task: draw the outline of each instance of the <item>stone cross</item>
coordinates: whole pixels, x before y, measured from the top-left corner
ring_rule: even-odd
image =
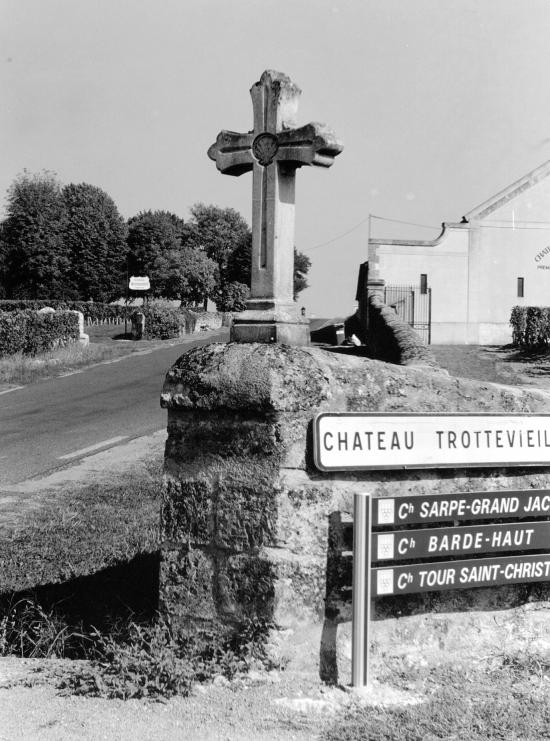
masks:
[[[231,340],[245,342],[284,342],[290,344],[309,344],[309,321],[300,314],[293,298],[295,177],[296,169],[304,165],[330,167],[343,147],[331,130],[323,124],[313,123],[294,129],[300,90],[287,75],[267,69],[251,89],[254,126],[251,132],[244,134],[224,130],[219,133],[215,143],[207,151],[221,173],[238,176],[253,170],[252,245],[251,293],[246,310],[235,317],[231,332]]]

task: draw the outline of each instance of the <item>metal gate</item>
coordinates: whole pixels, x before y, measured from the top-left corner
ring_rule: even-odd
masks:
[[[412,327],[420,336],[425,344],[430,344],[431,340],[431,288],[418,286],[387,285],[384,289],[384,302],[393,308],[401,319]]]

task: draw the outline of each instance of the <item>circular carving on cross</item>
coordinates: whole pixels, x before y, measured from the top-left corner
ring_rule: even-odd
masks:
[[[279,148],[278,138],[273,134],[266,132],[258,135],[254,140],[252,144],[252,152],[254,156],[262,166],[266,166],[272,163],[276,155]]]

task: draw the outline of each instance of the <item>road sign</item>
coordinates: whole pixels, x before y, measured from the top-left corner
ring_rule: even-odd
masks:
[[[150,290],[150,280],[148,276],[130,276],[129,283],[129,290],[143,291]]]
[[[333,413],[323,413],[316,416],[314,426],[314,455],[316,466],[323,471],[386,469],[476,467],[524,465],[548,466],[550,462],[550,415],[490,415],[460,414],[452,415]]]
[[[372,568],[372,595],[379,597],[384,596],[448,590],[465,589],[477,587],[532,582],[550,582],[550,553],[542,554],[464,560],[417,564],[389,567]]]
[[[550,582],[550,490],[510,490],[510,491],[417,497],[404,496],[378,499],[371,504],[369,494],[354,494],[353,533],[349,525],[344,525],[340,547],[344,557],[353,546],[352,627],[352,685],[365,687],[368,681],[370,598],[429,592],[536,582]],[[470,520],[488,520],[492,518],[499,520],[514,518],[521,521],[466,525],[459,523]],[[410,524],[422,524],[450,520],[454,521],[455,526],[410,528]],[[494,557],[486,554],[499,552],[508,555]],[[456,560],[463,555],[474,555],[475,558]],[[545,520],[532,521],[527,518],[546,517]],[[372,527],[383,528],[380,532],[371,532]],[[389,531],[388,525],[401,529]],[[525,551],[539,551],[526,556]],[[381,564],[371,569],[371,562]]]
[[[454,495],[405,496],[397,498],[379,498],[373,501],[373,526],[408,525],[461,520],[468,521],[499,519],[518,519],[542,516],[550,516],[550,490],[532,490],[524,490],[493,492],[461,493]]]
[[[506,524],[435,528],[429,528],[372,534],[373,542],[372,561],[394,560],[400,561],[423,558],[431,558],[500,552],[544,550],[550,548],[550,521]]]

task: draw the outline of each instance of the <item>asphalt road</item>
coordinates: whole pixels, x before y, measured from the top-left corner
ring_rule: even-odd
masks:
[[[0,396],[0,487],[5,490],[10,485],[70,464],[84,456],[143,435],[166,428],[167,414],[160,406],[159,398],[166,372],[181,354],[194,347],[217,341],[228,341],[228,330],[222,330],[205,338],[189,340],[181,344],[154,350],[149,354],[127,356],[114,362],[94,366],[71,375],[46,380]]]

